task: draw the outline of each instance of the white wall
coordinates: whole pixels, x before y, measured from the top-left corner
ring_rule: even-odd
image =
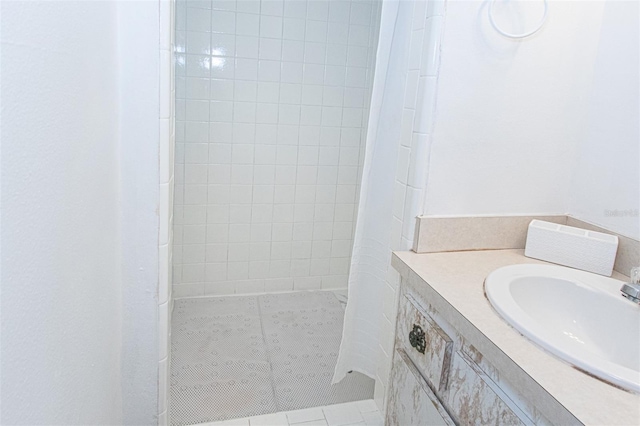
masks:
[[[466,1],[449,1],[442,50],[441,68],[425,208],[426,215],[463,215],[541,213],[567,213],[573,160],[583,136],[580,130],[586,126],[591,79],[600,30],[603,2],[574,2],[550,1],[548,19],[543,29],[535,35],[518,42],[501,36],[490,26],[486,12],[486,2]],[[528,16],[534,16],[535,11],[530,10]]]
[[[121,1],[118,6],[119,98],[120,135],[119,149],[121,194],[120,203],[122,242],[121,250],[123,279],[122,289],[123,321],[122,335],[123,341],[122,362],[123,423],[135,425],[157,423],[159,378],[159,316],[158,312],[159,252],[159,142],[160,136],[159,117],[160,107],[159,64],[160,56],[159,39],[159,2]]]
[[[640,241],[640,220],[638,213],[640,206],[640,176],[639,87],[640,39],[638,19],[638,1],[608,1],[605,6],[596,59],[592,90],[588,102],[590,109],[584,128],[585,132],[578,148],[578,156],[573,168],[574,172],[571,189],[571,196],[568,212],[572,215]]]
[[[540,32],[518,42],[501,36],[490,26],[485,3],[470,1],[448,1],[436,112],[424,212],[429,215],[569,214],[636,239],[640,238],[639,222],[640,164],[638,118],[638,4],[632,1],[582,2],[549,1],[549,18]],[[513,32],[532,27],[539,16],[541,2],[530,3],[520,28],[510,26],[513,19],[496,13],[497,21]]]
[[[120,268],[118,113],[117,8],[115,3],[45,2],[2,2],[2,316],[2,424],[118,424],[122,422],[121,378],[122,324],[122,290]]]
[[[158,92],[158,3],[148,2],[2,2],[2,227],[2,424],[151,424],[157,422],[158,390]]]
[[[174,289],[176,297],[346,287],[350,259],[372,73],[379,18],[378,1],[205,1],[197,2],[181,0],[176,5],[176,77],[176,193],[175,202]]]

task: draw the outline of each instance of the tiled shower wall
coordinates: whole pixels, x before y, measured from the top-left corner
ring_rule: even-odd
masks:
[[[219,0],[176,0],[176,146],[173,269],[174,297],[346,287],[357,207],[381,7],[379,1]]]

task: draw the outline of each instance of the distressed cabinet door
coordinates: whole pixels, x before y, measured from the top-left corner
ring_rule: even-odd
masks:
[[[421,306],[417,300],[410,294],[405,294],[400,305],[399,318],[397,324],[397,346],[405,349],[407,355],[430,385],[440,393],[446,390],[453,345],[452,339],[444,332]]]
[[[435,395],[431,390],[403,349],[397,349],[394,358],[390,381],[390,385],[385,426],[432,426],[441,425],[454,426],[453,422]]]
[[[454,354],[449,381],[447,404],[449,408],[455,415],[460,425],[529,425],[533,423],[506,394],[480,368],[466,353],[459,351]]]

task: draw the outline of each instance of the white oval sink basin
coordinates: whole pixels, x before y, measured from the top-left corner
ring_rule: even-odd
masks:
[[[485,279],[485,292],[491,304],[500,315],[517,330],[543,348],[587,373],[624,389],[640,393],[640,307],[621,296],[619,290],[623,282],[618,280],[560,266],[550,265],[512,265],[495,270]]]

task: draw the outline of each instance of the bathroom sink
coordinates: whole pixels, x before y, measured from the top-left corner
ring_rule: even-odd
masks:
[[[640,307],[622,297],[619,290],[623,282],[618,280],[582,271],[555,265],[512,265],[495,270],[485,279],[485,291],[488,299],[497,312],[518,331],[538,345],[581,370],[610,384],[640,394]]]

